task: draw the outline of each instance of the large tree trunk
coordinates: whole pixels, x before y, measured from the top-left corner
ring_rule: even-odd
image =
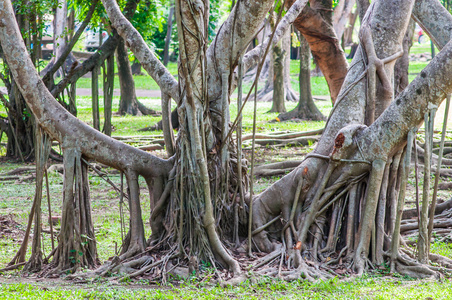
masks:
[[[291,111],[287,113],[280,114],[278,117],[281,121],[295,118],[297,119],[318,120],[322,120],[325,118],[322,114],[318,109],[315,104],[312,97],[311,88],[311,84],[310,77],[311,79],[310,62],[311,64],[310,56],[310,52],[309,45],[304,37],[300,34],[300,45],[299,52],[300,62],[299,85],[299,91],[300,89],[298,105]]]
[[[193,10],[188,2],[180,0],[176,0],[176,16],[180,48],[180,63],[179,67],[181,71],[179,95],[185,95],[180,101],[179,115],[180,129],[176,152],[177,165],[173,192],[168,195],[161,195],[151,216],[152,235],[151,241],[156,244],[164,239],[169,246],[176,245],[178,249],[173,249],[174,253],[186,253],[191,257],[195,256],[198,261],[218,261],[224,266],[228,267],[236,276],[240,275],[241,271],[237,262],[227,251],[220,237],[220,232],[214,224],[220,221],[221,234],[231,236],[232,228],[223,227],[222,220],[215,220],[215,216],[223,214],[223,222],[232,217],[227,215],[225,208],[231,206],[229,178],[233,179],[228,171],[221,173],[221,169],[230,169],[230,150],[226,138],[229,130],[228,73],[223,74],[222,81],[223,92],[221,101],[222,123],[219,131],[215,132],[207,107],[206,64],[206,57],[208,29],[208,3],[204,3]],[[199,177],[185,176],[185,174],[199,174]],[[210,153],[215,146],[219,151],[215,153]],[[163,215],[174,215],[163,220]],[[221,206],[213,203],[222,203]]]
[[[343,254],[348,247],[349,254],[343,260],[352,260],[356,271],[362,273],[368,261],[374,263],[383,260],[382,251],[391,251],[392,263],[400,273],[412,274],[405,261],[398,260],[398,213],[385,219],[385,210],[396,212],[403,208],[404,182],[399,176],[395,178],[402,180],[399,204],[388,187],[390,172],[397,172],[401,152],[406,143],[408,133],[418,128],[429,103],[436,104],[440,103],[452,86],[447,80],[438,82],[442,72],[451,72],[452,68],[445,65],[439,70],[440,59],[450,61],[452,48],[442,52],[441,58],[436,58],[408,88],[383,112],[382,107],[389,105],[393,92],[387,84],[392,75],[395,55],[399,50],[407,27],[413,2],[400,1],[382,2],[372,3],[361,31],[362,41],[369,65],[363,80],[357,81],[366,68],[361,62],[363,58],[358,51],[353,63],[354,67],[347,75],[340,99],[335,106],[321,139],[311,157],[307,159],[294,171],[263,192],[254,202],[254,228],[259,228],[278,214],[291,223],[281,228],[288,255],[304,268],[298,249],[311,259],[323,261],[326,257],[320,254],[334,252]],[[261,231],[254,239],[259,248],[271,251],[275,248],[267,233]],[[387,234],[395,247],[383,249],[377,242]],[[372,65],[376,57],[387,58],[385,68],[377,70]],[[419,276],[432,276],[435,272],[419,264]],[[394,29],[391,33],[378,31],[382,23]],[[390,94],[378,93],[378,105],[372,104],[377,88]],[[380,230],[386,224],[395,222],[392,231],[386,232]],[[403,164],[404,174],[409,166],[409,160]],[[297,228],[296,232],[290,232],[290,226]],[[369,126],[358,125],[368,121]],[[346,106],[354,108],[352,113]],[[425,81],[426,76],[433,81]],[[320,226],[318,236],[316,226]],[[369,108],[372,113],[369,118]],[[366,85],[370,91],[366,92]],[[295,217],[290,216],[295,212]]]
[[[302,12],[297,18],[294,23],[295,27],[301,32],[308,42],[313,56],[317,64],[325,77],[328,84],[332,102],[335,103],[347,72],[348,64],[338,38],[332,25],[332,1],[325,1],[313,0],[310,6],[306,6]],[[287,2],[290,6],[295,0],[291,0]]]

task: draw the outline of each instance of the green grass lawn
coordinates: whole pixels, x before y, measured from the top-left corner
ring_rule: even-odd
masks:
[[[389,299],[452,299],[452,285],[449,279],[441,281],[423,281],[400,278],[365,275],[359,278],[342,281],[336,278],[330,280],[313,283],[302,281],[286,282],[268,278],[263,278],[252,283],[248,281],[236,287],[223,288],[216,285],[205,283],[198,284],[189,282],[177,283],[170,283],[159,286],[154,285],[149,286],[145,279],[135,285],[120,285],[107,282],[101,282],[75,286],[69,283],[46,284],[45,282],[35,283],[0,283],[0,299]]]

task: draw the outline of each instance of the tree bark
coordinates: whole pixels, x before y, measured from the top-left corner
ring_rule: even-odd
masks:
[[[107,59],[103,67],[103,84],[104,106],[104,124],[103,131],[107,136],[111,136],[112,124],[111,125],[112,113],[112,105],[114,85],[114,55],[112,54]]]
[[[332,24],[333,22],[333,27],[336,33],[338,40],[341,40],[343,36],[346,26],[348,20],[349,20],[351,12],[354,6],[355,2],[355,0],[341,0],[338,5],[338,7],[340,7],[341,3],[343,7],[341,11],[336,11],[336,9],[334,10],[333,19]]]
[[[394,69],[394,95],[397,96],[401,92],[408,86],[409,82],[408,76],[409,60],[409,54],[412,43],[415,25],[415,21],[411,19],[409,24],[402,43],[403,51],[403,55],[396,63]]]
[[[280,114],[278,117],[281,121],[295,118],[299,119],[318,120],[324,120],[324,116],[322,114],[318,109],[315,104],[312,97],[311,87],[311,83],[310,79],[311,77],[310,64],[311,63],[310,56],[310,52],[309,45],[304,37],[301,34],[299,38],[300,42],[299,54],[300,60],[299,87],[299,98],[298,105],[291,111],[287,113]]]
[[[275,45],[272,50],[273,60],[273,78],[271,79],[273,82],[273,92],[272,107],[269,112],[286,112],[285,104],[286,92],[284,81],[286,71],[284,64],[285,59],[289,54],[285,52],[282,48],[282,41],[281,41]]]
[[[331,14],[332,5],[332,1],[318,1],[316,0],[311,3],[311,6],[306,6],[294,22],[295,27],[301,32],[308,42],[313,56],[321,70],[328,84],[332,102],[335,103],[347,72],[348,64],[338,38],[332,25],[332,12]],[[291,5],[295,0],[290,0],[287,4]]]
[[[123,115],[128,114],[133,115],[139,115],[141,114],[138,109],[138,105],[136,95],[134,82],[126,48],[123,39],[121,38],[118,44],[116,52],[118,70],[118,74],[120,86],[120,98],[118,114]]]
[[[148,108],[137,100],[134,80],[132,74],[133,74],[128,55],[127,49],[125,45],[124,41],[121,37],[116,52],[117,63],[118,69],[118,73],[120,88],[120,100],[118,112],[120,115],[124,115],[128,114],[136,116],[139,115],[152,115],[157,113],[155,111]]]
[[[231,222],[236,201],[230,197],[238,183],[233,170],[238,169],[234,162],[240,159],[229,146],[228,98],[233,86],[233,70],[251,37],[265,16],[272,2],[259,3],[240,1],[233,7],[237,14],[230,17],[208,50],[207,43],[208,3],[179,0],[175,3],[181,49],[179,84],[175,83],[144,46],[144,42],[123,18],[115,1],[103,0],[113,24],[143,59],[143,63],[159,84],[165,85],[164,92],[177,86],[177,91],[170,91],[177,97],[180,128],[174,159],[163,160],[106,137],[77,120],[56,103],[37,75],[21,41],[10,3],[0,3],[0,40],[13,76],[36,119],[52,137],[64,143],[68,171],[65,175],[65,212],[71,210],[73,168],[79,169],[77,160],[82,154],[123,171],[129,183],[130,229],[122,259],[142,252],[146,247],[139,200],[138,175],[144,176],[148,185],[154,179],[156,201],[151,218],[155,249],[168,251],[168,256],[177,255],[193,256],[229,267],[235,276],[241,273],[238,263],[226,250],[225,242],[233,233]],[[360,274],[368,261],[376,260],[375,240],[382,240],[373,233],[380,217],[388,215],[382,211],[377,214],[381,192],[391,196],[393,191],[383,188],[398,168],[387,165],[400,159],[409,133],[418,128],[429,105],[439,105],[446,93],[452,92],[452,45],[448,44],[407,88],[391,103],[393,87],[388,91],[387,84],[392,76],[394,61],[398,56],[414,1],[395,0],[373,2],[363,23],[362,46],[355,57],[321,139],[313,152],[296,169],[249,202],[252,206],[255,245],[261,250],[270,251],[276,249],[266,232],[269,222],[284,246],[276,255],[284,266],[297,268],[292,273],[280,272],[283,278],[320,277],[326,276],[322,270],[308,265],[304,257],[309,256],[310,263],[329,265],[330,250],[336,253],[340,262],[347,245],[353,248],[344,259],[348,263],[353,261],[355,270]],[[71,213],[67,213],[62,231],[70,239],[59,246],[63,255],[73,242],[77,248],[81,239],[71,237]],[[61,267],[76,267],[67,254]],[[410,270],[400,260],[396,269],[405,274]],[[235,20],[251,21],[250,26],[236,26]],[[372,120],[367,119],[366,107],[372,110]],[[169,98],[165,94],[164,107],[167,114]],[[344,244],[345,231],[353,233]],[[440,42],[445,37],[440,34],[434,37]],[[427,27],[436,22],[433,16]],[[441,10],[435,18],[442,18]],[[430,270],[422,274],[436,274]],[[236,29],[240,34],[230,35]],[[394,221],[391,216],[384,222]],[[378,88],[386,93],[377,93]],[[392,232],[385,232],[391,238]],[[391,30],[381,30],[385,26]]]
[[[171,37],[173,21],[174,10],[174,6],[172,5],[171,5],[168,16],[167,21],[167,32],[165,40],[164,55],[163,62],[164,66],[167,66],[169,61],[169,49],[171,42]]]

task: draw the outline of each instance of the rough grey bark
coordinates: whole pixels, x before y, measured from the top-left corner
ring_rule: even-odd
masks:
[[[451,15],[438,0],[417,0],[413,9],[413,17],[434,42],[438,49],[442,49],[449,41],[451,36],[452,30],[452,17]]]
[[[27,54],[25,46],[20,39],[19,31],[10,3],[2,2],[0,6],[0,13],[2,21],[0,25],[0,39],[2,48],[9,53],[5,56],[19,88],[36,120],[49,135],[64,145],[69,145],[67,149],[75,149],[87,159],[93,159],[130,174],[138,174],[150,179],[156,177],[167,176],[173,165],[173,160],[162,160],[136,148],[126,145],[96,131],[74,117],[58,104],[42,82]],[[141,219],[131,218],[131,242],[126,250],[126,255],[133,255],[143,250],[145,246],[143,241],[139,239],[140,231],[133,229],[142,227]],[[140,210],[139,199],[135,197],[130,197],[130,208],[138,215]],[[63,267],[70,263],[70,259],[63,250],[63,262],[58,266]],[[68,246],[64,241],[61,246],[64,251]],[[132,195],[138,191],[130,187]],[[33,90],[29,89],[29,85],[35,87]],[[82,173],[78,172],[78,179]],[[70,220],[67,226],[71,227]],[[24,68],[28,72],[22,72]]]
[[[326,171],[327,163],[323,159],[315,158],[315,155],[329,156],[332,152],[333,157],[344,157],[353,148],[356,154],[352,155],[353,159],[358,161],[362,159],[372,162],[377,159],[386,160],[389,155],[404,143],[406,135],[402,136],[388,148],[383,149],[367,148],[375,143],[379,145],[388,145],[388,140],[395,141],[388,136],[394,132],[386,128],[388,137],[382,139],[378,136],[384,132],[376,129],[378,125],[384,124],[380,120],[390,114],[394,114],[394,109],[389,109],[373,124],[368,129],[364,126],[350,124],[364,124],[365,95],[360,94],[365,92],[364,81],[357,81],[365,70],[362,61],[361,50],[352,63],[352,67],[346,77],[343,88],[323,134],[315,150],[312,158],[308,158],[296,169],[269,188],[256,199],[254,205],[255,229],[266,223],[269,219],[261,219],[260,215],[270,219],[282,212],[283,218],[288,219],[287,209],[296,198],[295,194],[298,184],[301,188],[299,203],[309,208],[305,219],[301,230],[298,237],[302,245],[309,242],[307,230],[314,219],[313,215],[321,206],[339,187],[338,182],[349,176],[356,176],[365,172],[369,171],[369,165],[361,164],[354,166],[346,164],[342,168],[332,162]],[[374,33],[381,24],[386,24],[390,21],[395,31],[378,34],[372,33],[378,57],[388,57],[398,52],[403,36],[400,31],[405,33],[408,20],[406,16],[411,13],[411,6],[392,1],[391,5],[375,2],[370,25]],[[272,246],[268,241],[265,232],[255,236],[255,243],[262,249],[272,250]],[[359,252],[357,258],[366,253],[368,235],[362,235],[360,239],[364,244],[357,244]],[[359,271],[362,267],[362,263],[358,262],[356,266]],[[323,184],[325,188],[325,195],[321,194]],[[353,114],[347,107],[354,107]],[[283,199],[275,203],[274,199]],[[391,62],[387,69],[395,63]],[[354,144],[360,145],[358,150]],[[323,177],[322,183],[317,181]],[[396,123],[390,121],[387,125]],[[334,140],[336,143],[333,153]],[[369,227],[365,232],[369,232]],[[397,119],[392,116],[393,120]]]

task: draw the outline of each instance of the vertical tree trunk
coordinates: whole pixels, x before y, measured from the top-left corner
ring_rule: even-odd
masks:
[[[67,29],[67,12],[68,14],[67,5],[67,0],[59,0],[58,3],[55,14],[54,23],[54,56],[53,61],[56,61],[61,55],[66,45],[66,40],[65,33]],[[64,76],[60,69],[54,74],[57,76]]]
[[[282,45],[282,39],[274,46],[272,50],[273,60],[273,98],[272,102],[273,102],[270,112],[286,112],[285,104],[286,92],[284,81],[285,75],[287,71],[285,67],[285,58],[290,55],[284,51]]]
[[[311,86],[311,82],[310,80],[311,76],[310,65],[311,65],[309,45],[304,37],[300,33],[299,37],[300,43],[299,53],[300,61],[299,86],[299,100],[298,104],[294,109],[287,113],[280,114],[278,117],[281,121],[290,119],[295,118],[299,119],[318,120],[324,120],[324,116],[322,114],[318,109],[315,104],[312,97]]]
[[[111,131],[112,123],[111,125],[112,111],[112,102],[114,86],[114,53],[107,58],[107,59],[104,65],[104,74],[103,78],[104,84],[103,88],[104,100],[104,124],[103,131],[106,135],[111,136]]]
[[[358,11],[356,8],[355,12],[350,14],[349,21],[349,26],[345,28],[344,35],[344,39],[345,45],[349,45],[353,44],[353,35],[354,29],[358,15]]]
[[[171,5],[168,16],[167,21],[167,32],[165,42],[164,53],[164,57],[163,62],[164,66],[167,66],[169,61],[169,48],[171,41],[172,26],[173,24],[174,7],[175,6]]]
[[[348,64],[333,27],[332,24],[332,0],[323,1],[314,0],[310,6],[306,6],[294,22],[295,27],[301,32],[308,42],[315,61],[324,75],[328,85],[332,101],[334,103],[338,95],[347,72]],[[289,0],[289,5],[293,4],[294,0]]]
[[[93,126],[96,130],[100,130],[100,125],[99,104],[99,98],[98,77],[99,69],[96,65],[96,67],[94,67],[91,73],[92,77],[92,85],[91,89],[92,93],[92,108],[93,122]]]
[[[127,51],[125,45],[124,41],[121,37],[116,50],[117,63],[120,88],[120,96],[119,109],[118,111],[120,115],[130,114],[131,115],[140,115],[137,102],[135,88],[135,84],[133,79]]]
[[[120,88],[120,98],[118,114],[123,115],[128,114],[136,116],[141,114],[146,115],[151,115],[156,114],[156,112],[148,108],[137,100],[134,79],[132,75],[133,74],[128,55],[127,49],[125,45],[124,41],[121,37],[116,50],[117,63]],[[141,64],[133,63],[141,68]]]
[[[176,16],[180,49],[180,95],[185,95],[180,100],[178,111],[181,125],[177,141],[176,160],[176,174],[174,178],[174,187],[170,195],[162,194],[151,216],[151,222],[153,231],[152,242],[167,241],[169,245],[178,245],[178,252],[196,257],[198,261],[219,261],[236,275],[241,273],[238,264],[226,250],[220,238],[220,234],[232,233],[233,225],[228,222],[234,216],[223,209],[232,205],[230,197],[229,171],[224,172],[221,166],[225,162],[221,159],[226,157],[227,171],[231,168],[228,163],[230,155],[229,143],[225,139],[230,126],[226,117],[229,110],[228,93],[223,93],[220,109],[222,117],[217,124],[213,124],[208,110],[206,60],[208,25],[208,2],[196,2],[176,0]],[[230,89],[227,81],[229,73],[221,73],[223,91]],[[223,214],[222,219],[228,226],[216,223],[215,218],[218,214]],[[173,215],[170,222],[161,218],[169,213]],[[196,178],[188,174],[199,174]],[[224,128],[220,127],[223,122]],[[220,227],[223,232],[219,232]]]
[[[338,40],[342,40],[346,25],[350,15],[355,3],[355,0],[341,0],[340,2],[344,5],[343,9],[340,13],[340,14],[336,15],[336,10],[334,11],[333,20],[333,26],[336,33]]]

